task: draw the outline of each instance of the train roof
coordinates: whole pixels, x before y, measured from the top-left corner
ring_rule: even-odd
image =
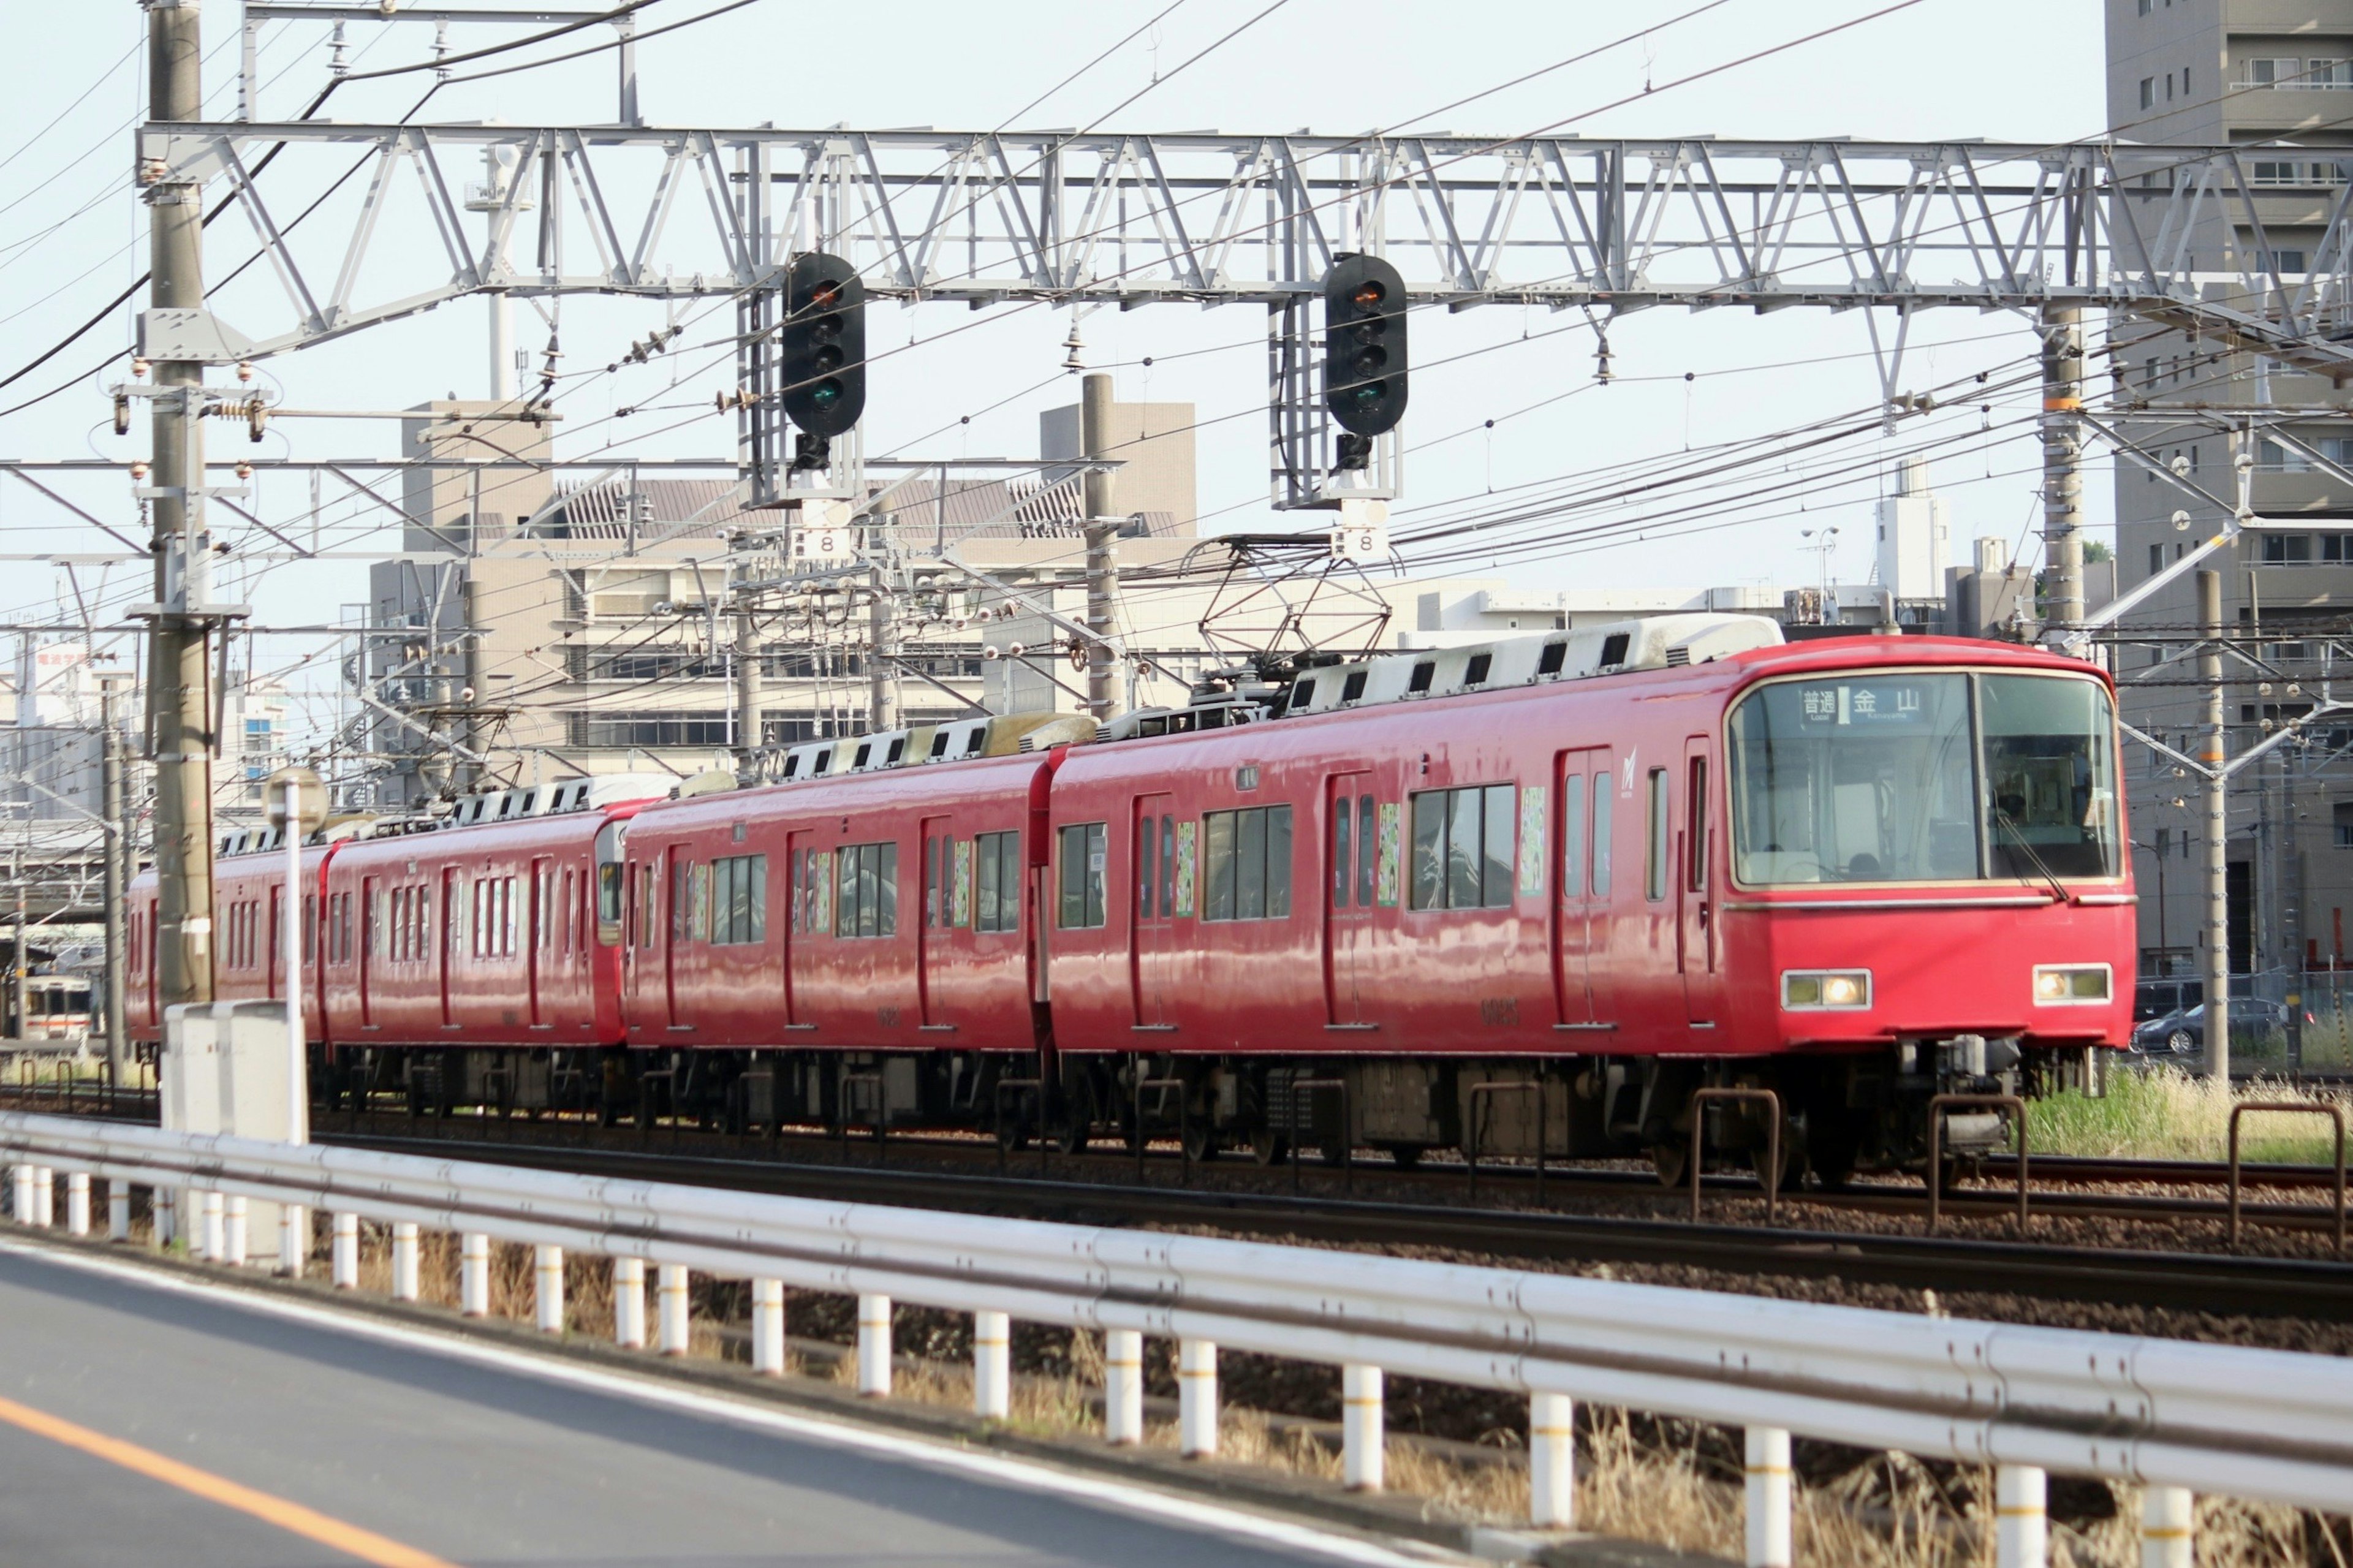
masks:
[[[461,798],[445,812],[426,816],[381,816],[355,814],[336,818],[304,842],[313,846],[565,816],[668,797],[677,789],[677,781],[669,774],[631,773],[591,775],[550,784],[480,793]],[[221,859],[284,850],[284,829],[258,824],[222,835],[216,847]]]

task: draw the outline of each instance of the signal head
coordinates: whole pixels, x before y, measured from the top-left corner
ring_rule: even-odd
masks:
[[[1324,361],[1325,405],[1332,418],[1352,436],[1368,437],[1392,430],[1402,417],[1408,401],[1409,353],[1404,282],[1395,268],[1381,258],[1359,254],[1338,257],[1324,281],[1325,324]]]
[[[861,416],[865,399],[862,281],[849,262],[827,253],[812,252],[795,258],[786,279],[779,371],[783,385],[780,399],[792,424],[818,442],[849,432]]]

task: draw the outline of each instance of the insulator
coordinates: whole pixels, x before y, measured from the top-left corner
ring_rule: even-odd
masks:
[[[241,361],[236,367],[236,375],[240,383],[249,383],[254,377],[254,368],[249,361]]]
[[[981,652],[981,656],[984,660],[994,661],[1003,657],[1001,650],[995,645],[991,644],[983,646]]]
[[[118,437],[127,435],[130,427],[130,400],[127,395],[118,394],[113,399],[113,430]]]
[[[1009,645],[1008,652],[1010,657],[1017,658],[1023,657],[1025,650],[1025,645],[1018,641]]]

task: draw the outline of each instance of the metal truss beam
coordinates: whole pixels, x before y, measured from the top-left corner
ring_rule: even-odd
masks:
[[[2331,341],[2348,315],[2348,185],[2334,194],[2309,274],[2281,276],[2263,238],[2265,195],[2235,149],[1925,142],[1327,137],[1201,132],[1157,135],[228,122],[147,124],[137,135],[141,183],[226,182],[274,267],[286,303],[280,321],[247,324],[256,355],[287,352],[480,291],[613,294],[667,300],[760,290],[792,252],[822,247],[856,261],[872,295],[906,300],[1298,304],[1341,251],[1381,253],[1401,268],[1417,303],[1597,309],[2005,309],[2063,305],[2128,310],[2339,378],[2353,377],[2353,346]],[[430,236],[438,277],[400,294],[366,288],[370,250],[393,228]],[[302,163],[339,174],[357,153],[371,168],[363,191],[290,234],[275,215],[303,198]],[[518,158],[517,195],[470,236],[459,197],[489,146]],[[250,173],[277,143],[288,146],[264,192]]]

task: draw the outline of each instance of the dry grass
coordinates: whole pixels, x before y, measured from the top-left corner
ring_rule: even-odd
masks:
[[[2111,1073],[2106,1096],[2094,1100],[2072,1092],[2029,1102],[2030,1141],[2033,1152],[2218,1161],[2227,1158],[2229,1117],[2233,1101],[2278,1100],[2345,1107],[2353,1122],[2353,1104],[2345,1094],[2261,1080],[2238,1085],[2235,1097],[2216,1081],[2168,1068]],[[2333,1158],[2334,1139],[2327,1120],[2318,1116],[2263,1114],[2242,1117],[2242,1157],[2250,1162],[2326,1163]]]

